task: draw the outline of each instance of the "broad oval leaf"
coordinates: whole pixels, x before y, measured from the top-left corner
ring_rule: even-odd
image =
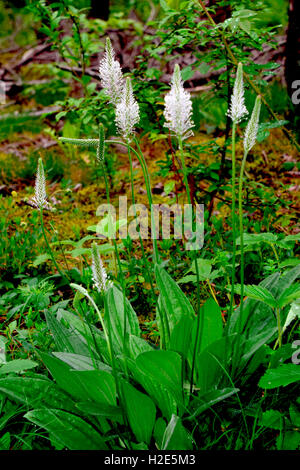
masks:
[[[182,317],[186,316],[191,318],[195,317],[194,309],[186,297],[177,284],[160,265],[155,265],[155,273],[156,279],[160,293],[160,301],[161,308],[165,314],[167,322],[166,329],[167,327],[167,335],[169,338],[176,324],[178,324]]]
[[[162,450],[191,450],[193,447],[192,440],[187,431],[182,424],[181,420],[177,415],[172,415],[171,419],[164,433],[162,441]]]
[[[25,418],[48,431],[57,443],[70,450],[105,450],[107,447],[102,437],[92,426],[76,415],[57,409],[36,409],[25,414]]]
[[[178,404],[182,403],[183,399],[182,390],[182,360],[179,354],[172,351],[157,350],[153,351],[145,352],[137,356],[136,363],[138,367],[146,376],[151,377],[153,381],[167,389],[168,389],[175,398]]]
[[[15,359],[0,366],[0,376],[5,375],[11,373],[18,373],[34,368],[38,366],[38,363],[34,361],[27,359]]]
[[[286,386],[292,383],[300,381],[300,370],[299,365],[295,364],[284,364],[279,367],[275,369],[268,369],[260,380],[259,385],[261,388],[268,389],[276,388],[282,386]]]
[[[70,399],[70,397],[57,387],[55,383],[44,377],[10,377],[0,379],[0,392],[1,392],[7,395],[13,400],[21,403],[28,407],[35,408],[33,407],[59,408],[67,411],[74,410],[74,405]]]
[[[107,311],[105,312],[104,319],[107,326],[111,331],[113,341],[119,346],[123,345],[124,339],[124,327],[125,329],[126,335],[131,335],[140,336],[140,331],[138,319],[136,314],[127,298],[125,298],[125,316],[124,313],[124,294],[116,287],[114,286],[106,291],[107,301]]]
[[[144,442],[149,445],[156,417],[156,409],[154,404],[150,397],[143,393],[135,389],[132,385],[125,381],[122,381],[122,386],[123,396],[125,404],[126,412],[130,426],[138,442]]]

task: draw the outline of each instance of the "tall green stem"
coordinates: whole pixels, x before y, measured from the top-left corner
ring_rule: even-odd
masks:
[[[192,204],[191,199],[190,190],[188,182],[187,173],[187,169],[185,163],[183,148],[182,138],[180,137],[178,137],[178,141],[180,153],[180,155],[182,167],[183,176],[187,194],[188,202],[191,206]]]
[[[280,307],[276,308],[277,327],[278,329],[278,343],[280,349],[282,345],[282,331],[281,324],[280,311]]]
[[[154,219],[152,204],[152,197],[150,177],[147,167],[147,165],[137,140],[134,136],[134,140],[137,146],[138,152],[131,146],[127,143],[121,141],[107,140],[106,139],[105,143],[110,144],[116,144],[125,146],[127,149],[130,148],[130,151],[136,155],[141,165],[146,186],[147,195],[151,213],[151,220],[154,234],[153,243],[154,259],[155,263],[160,263],[157,244]],[[97,140],[90,143],[91,146],[96,146]]]
[[[40,208],[40,220],[42,231],[46,244],[48,251],[55,266],[57,270],[62,277],[62,278],[67,279],[67,277],[65,273],[61,270],[56,261],[54,255],[47,238],[44,226],[43,214],[43,210],[44,209]]]
[[[124,338],[123,336],[124,342],[123,346],[124,358],[126,376],[128,374],[127,367],[126,352],[127,348],[126,341],[126,337],[127,315],[126,297],[125,290],[125,282],[123,273],[116,240],[112,237],[113,243],[114,248],[117,260],[119,270],[122,289],[124,300]],[[103,171],[105,184],[107,201],[108,205],[110,205],[110,199],[109,186],[105,168],[103,164]],[[107,313],[108,317],[109,317],[109,313],[107,308]],[[109,318],[108,319],[109,322]]]
[[[235,186],[236,182],[236,168],[235,147],[235,143],[236,125],[237,124],[233,123],[232,134],[232,236],[233,240],[232,261],[232,270],[231,289],[230,306],[229,319],[232,314],[234,302],[234,295],[235,273],[236,248],[236,226],[235,222],[236,202]]]
[[[237,338],[237,342],[235,350],[235,358],[238,358],[238,354],[240,345],[240,341],[242,325],[243,314],[244,294],[244,238],[243,215],[242,199],[243,193],[243,179],[245,166],[248,152],[244,152],[243,158],[242,160],[239,178],[238,201],[239,222],[240,242],[240,282],[241,286],[240,299],[240,306],[238,322]]]
[[[144,177],[148,199],[150,205],[151,221],[151,235],[153,232],[153,244],[154,258],[154,262],[159,264],[160,260],[158,250],[156,235],[156,227],[154,217],[153,208],[153,204],[150,177],[146,162],[143,154],[139,145],[138,141],[134,136],[134,141],[136,145],[138,150],[139,151],[134,153],[137,155],[141,165]],[[133,151],[132,147],[131,148]]]
[[[154,288],[151,275],[147,257],[145,252],[141,235],[139,230],[139,239],[141,247],[143,260],[144,260],[145,266],[153,297],[155,300],[157,297]],[[130,165],[131,181],[132,203],[134,207],[134,213],[135,219],[137,216],[135,206],[134,182],[133,175],[133,169],[131,153],[131,148],[128,142],[128,153]],[[162,326],[161,345],[163,349],[166,344],[166,336],[163,315],[161,311],[160,307],[157,302],[157,307],[161,322]]]
[[[195,251],[193,258],[195,263],[195,267],[197,280],[197,319],[195,339],[193,351],[192,363],[191,368],[190,391],[190,398],[193,391],[193,384],[196,356],[198,349],[201,344],[202,333],[203,329],[203,322],[200,313],[200,282],[199,269],[197,261],[197,256]],[[188,185],[187,169],[185,163],[184,155],[182,138],[178,136],[178,142],[179,146],[182,169],[186,190],[188,202],[192,207],[192,202],[191,198],[189,184]]]
[[[243,180],[244,172],[247,156],[247,152],[245,152],[242,160],[239,179],[238,205],[239,209],[239,220],[240,242],[240,250],[241,254],[240,263],[240,278],[241,288],[240,311],[240,325],[242,322],[243,307],[244,287],[244,271],[245,267],[244,258],[244,238],[243,215],[242,199],[243,195]]]

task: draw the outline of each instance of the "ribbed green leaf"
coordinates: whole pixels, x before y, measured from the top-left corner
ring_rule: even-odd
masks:
[[[192,318],[196,317],[192,306],[184,294],[173,279],[169,275],[160,265],[155,265],[155,275],[160,293],[160,301],[161,307],[165,313],[167,321],[167,325],[165,327],[167,330],[167,338],[171,335],[176,324],[178,324],[182,317],[186,316]]]
[[[242,329],[247,337],[251,337],[255,336],[263,331],[270,330],[277,326],[275,317],[272,312],[272,308],[264,303],[259,301],[248,298],[244,303],[241,325]],[[284,290],[288,288],[300,275],[300,266],[299,264],[282,275],[278,272],[274,273],[262,281],[259,286],[266,288],[272,294],[275,299],[278,299]],[[236,331],[240,320],[240,309],[237,308],[230,319],[229,326],[229,332],[232,333]]]
[[[81,400],[86,400],[86,391],[82,386],[77,380],[75,376],[71,374],[71,368],[65,363],[51,355],[47,353],[40,352],[41,359],[45,364],[48,369],[56,382],[60,387],[76,399]]]
[[[161,411],[164,417],[165,417],[169,420],[173,414],[177,414],[177,403],[173,393],[167,388],[159,381],[151,375],[148,375],[144,370],[137,366],[135,362],[131,360],[127,360],[127,364],[136,382],[140,384],[152,399]]]
[[[196,318],[192,318],[184,315],[174,327],[171,333],[170,338],[169,349],[179,353],[183,355],[187,360],[188,356],[188,353],[193,343],[192,338],[192,334],[194,326],[196,322]]]
[[[75,333],[64,326],[57,320],[53,314],[46,312],[45,315],[48,327],[52,333],[56,346],[59,351],[86,355],[90,354],[88,348],[84,340],[80,335]]]
[[[55,380],[60,387],[76,399],[82,401],[89,400],[99,402],[103,402],[111,405],[115,405],[116,390],[114,378],[113,378],[112,374],[104,370],[87,370],[83,371],[73,370],[67,364],[56,358],[46,353],[40,353],[43,361],[46,365]]]
[[[116,387],[115,380],[112,374],[106,371],[102,370],[92,370],[88,371],[71,371],[71,375],[81,386],[85,391],[85,400],[89,400],[93,402],[102,403],[114,406],[116,405]]]
[[[104,363],[96,359],[92,359],[92,358],[76,354],[61,352],[53,352],[53,355],[65,363],[69,365],[72,369],[84,371],[82,370],[102,370],[111,371],[111,367]]]
[[[141,338],[134,335],[130,335],[129,338],[129,347],[130,355],[134,360],[140,353],[148,351],[152,351],[153,349],[148,342]]]
[[[16,359],[9,362],[0,365],[0,376],[5,375],[11,373],[18,373],[34,368],[38,366],[38,363],[34,361],[27,359]]]
[[[277,303],[276,300],[270,291],[266,288],[262,286],[250,285],[245,285],[244,288],[244,295],[245,295],[250,298],[256,300],[266,303],[268,305],[273,308],[277,307]],[[240,294],[241,292],[241,286],[237,284],[234,289],[236,293]]]
[[[87,325],[87,323],[81,318],[66,310],[60,309],[58,311],[58,317],[63,319],[69,324],[70,328],[79,332],[80,336],[86,339],[86,340],[96,357],[98,357],[98,353],[108,360],[109,356],[107,345],[102,332],[92,325]],[[90,354],[87,355],[90,356]]]
[[[30,408],[38,407],[39,408],[43,407],[48,408],[59,408],[67,411],[74,410],[74,405],[70,399],[71,398],[61,390],[51,381],[42,376],[40,378],[36,377],[35,378],[29,377],[9,377],[0,379],[0,391],[8,396],[13,400],[21,403]]]
[[[292,383],[300,381],[300,367],[296,364],[284,364],[279,367],[275,369],[268,369],[264,375],[259,381],[259,385],[261,388],[268,389],[276,388],[282,386],[286,386]]]
[[[196,408],[194,412],[188,417],[188,420],[192,420],[194,419],[209,408],[231,396],[237,393],[240,390],[237,388],[225,388],[220,390],[212,390],[203,394],[199,395],[192,403],[193,409]]]
[[[198,340],[198,347],[197,352],[202,351],[211,344],[218,340],[222,337],[223,333],[222,314],[220,308],[214,300],[215,299],[209,298],[200,309],[200,313],[202,326],[201,343]],[[196,334],[196,329],[197,327],[196,322],[194,322],[193,333],[191,345],[191,351],[193,351],[195,342]]]
[[[151,398],[137,390],[130,384],[128,382],[122,381],[122,389],[126,412],[130,426],[138,442],[144,442],[149,445],[156,417],[156,408]]]
[[[268,428],[279,430],[283,428],[284,424],[284,418],[281,413],[277,410],[271,410],[268,410],[262,414],[260,421],[259,419],[259,424]]]
[[[178,400],[180,402],[182,399],[182,361],[180,355],[172,351],[156,350],[143,353],[138,356],[136,360],[137,366],[146,374],[153,377],[158,382],[170,390]]]
[[[99,403],[88,401],[86,402],[82,402],[76,403],[76,408],[85,414],[96,416],[104,417],[108,419],[120,421],[122,417],[122,410],[119,406],[114,406],[103,403]]]
[[[291,304],[290,309],[289,311],[283,327],[283,331],[285,331],[292,321],[297,318],[300,319],[300,301],[298,300],[292,303]]]
[[[230,362],[231,353],[233,345],[233,341],[236,337],[236,335],[232,335],[227,337],[223,337],[208,346],[196,356],[195,369],[196,374],[195,379],[197,385],[203,393],[208,392],[215,388],[223,388],[231,385],[226,377],[224,373],[224,369],[227,370]]]
[[[293,284],[291,285],[286,289],[284,291],[280,296],[278,300],[278,305],[282,308],[292,302],[300,299],[300,285],[298,282],[297,284]]]
[[[89,424],[79,417],[70,413],[61,410],[53,409],[36,409],[25,414],[25,418],[48,431],[57,443],[70,450],[105,450],[107,447],[101,435]]]
[[[177,415],[173,415],[164,433],[162,441],[162,450],[191,450],[193,447],[192,441],[187,431],[182,424],[181,420]]]
[[[10,433],[8,432],[6,432],[0,439],[0,450],[9,450],[10,448],[10,441],[11,441],[10,437]]]
[[[124,297],[122,292],[116,287],[114,286],[107,290],[107,301],[108,311],[105,312],[104,320],[112,335],[112,338],[116,345],[123,346],[124,336],[124,328],[126,324],[126,335],[131,335],[140,336],[140,330],[137,316],[130,303],[126,298],[125,303],[125,316],[124,313]]]

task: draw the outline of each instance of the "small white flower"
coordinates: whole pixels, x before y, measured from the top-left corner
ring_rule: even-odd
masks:
[[[125,140],[129,140],[131,135],[133,134],[135,125],[139,122],[140,118],[139,113],[139,107],[137,102],[134,97],[130,78],[127,78],[124,87],[121,100],[116,107],[116,117],[115,119],[118,130]]]
[[[239,63],[238,66],[235,82],[233,92],[231,99],[231,103],[227,113],[235,124],[241,121],[248,113],[247,109],[244,103],[244,95],[243,74],[243,70],[242,63]]]
[[[255,103],[250,120],[249,121],[246,128],[244,138],[244,149],[245,153],[248,153],[254,145],[255,145],[257,136],[259,121],[260,112],[261,104],[261,97],[258,95],[256,99]]]
[[[34,202],[39,209],[41,209],[45,207],[48,207],[48,204],[46,200],[47,197],[46,192],[46,183],[44,170],[43,163],[41,158],[39,158],[38,163],[36,178],[35,187],[35,195],[33,199]]]
[[[99,73],[102,87],[105,89],[106,93],[109,97],[112,104],[116,106],[116,105],[120,100],[122,92],[124,81],[121,69],[119,62],[115,58],[115,53],[112,47],[111,42],[108,37],[106,40],[106,48],[105,52],[104,57],[100,62],[99,67]]]
[[[163,125],[168,127],[175,136],[185,139],[193,135],[191,128],[195,126],[191,118],[192,114],[192,105],[190,93],[183,88],[183,83],[181,77],[180,69],[178,63],[175,66],[171,84],[171,89],[165,97],[165,107],[164,116],[167,122]]]
[[[96,244],[93,244],[92,249],[92,269],[94,285],[100,293],[104,293],[107,289],[113,285],[112,282],[107,279],[107,274],[104,267]]]

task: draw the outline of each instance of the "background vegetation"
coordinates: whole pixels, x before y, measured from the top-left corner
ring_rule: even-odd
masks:
[[[284,0],[235,1],[115,0],[100,3],[86,0],[53,2],[28,0],[23,2],[0,2],[0,78],[6,97],[0,106],[0,236],[0,449],[163,449],[167,450],[206,449],[298,449],[300,444],[299,372],[296,354],[299,335],[299,192],[299,106],[291,101],[291,84],[297,78],[299,56],[290,54],[289,44],[298,34],[288,9],[296,2]],[[106,139],[118,139],[113,111],[100,85],[98,67],[109,35],[125,76],[131,76],[141,116],[136,135],[150,174],[154,203],[186,202],[186,193],[177,145],[164,128],[164,102],[175,63],[179,63],[186,89],[192,93],[194,136],[185,143],[184,154],[192,200],[205,206],[204,246],[198,254],[186,251],[181,240],[158,240],[161,264],[155,266],[151,241],[121,239],[114,246],[95,231],[97,206],[106,200],[105,175],[108,182],[111,200],[116,206],[120,195],[148,204],[142,164],[134,153],[132,175],[126,147],[107,145],[104,165],[98,165],[95,148],[63,144],[58,138],[98,139],[99,123],[104,124]],[[240,320],[238,284],[235,290],[235,310],[230,317],[230,295],[233,260],[231,121],[227,113],[238,61],[243,63],[245,74],[245,102],[251,111],[258,93],[263,97],[257,143],[247,158],[243,198],[245,245],[245,288],[244,317]],[[44,225],[51,252],[47,249],[39,214],[33,203],[35,177],[38,159],[43,159],[47,181],[47,191],[52,210],[44,210]],[[92,288],[91,249],[95,241],[114,287],[103,294]],[[238,124],[236,145],[237,167],[241,164],[246,121]],[[237,236],[236,271],[237,283],[241,283],[240,240]],[[278,314],[283,334],[282,347],[278,343]],[[167,324],[170,335],[162,335]],[[61,271],[53,264],[52,253]],[[88,290],[79,292],[74,285]]]

